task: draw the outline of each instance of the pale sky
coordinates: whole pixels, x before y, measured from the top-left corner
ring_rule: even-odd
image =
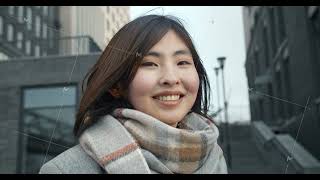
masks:
[[[154,14],[173,15],[181,19],[187,30],[191,36],[209,77],[211,89],[211,104],[214,104],[211,107],[212,111],[216,111],[217,105],[216,77],[213,68],[218,66],[217,57],[222,56],[226,56],[225,69],[225,75],[226,97],[229,102],[228,114],[229,114],[229,122],[244,122],[250,120],[247,78],[245,72],[245,50],[244,33],[242,15],[242,6],[198,6],[194,7],[190,6],[131,6],[130,11],[131,20],[139,16],[146,14]],[[219,86],[220,96],[220,107],[223,103],[221,72],[220,74]],[[148,12],[153,9],[155,10]],[[223,114],[221,114],[223,119]]]

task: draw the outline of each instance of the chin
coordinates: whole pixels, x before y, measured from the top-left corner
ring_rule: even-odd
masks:
[[[168,125],[171,125],[176,124],[182,120],[183,119],[181,119],[177,121],[178,117],[177,119],[170,119],[172,118],[168,119],[165,119],[161,118],[163,119],[160,118],[159,120]]]

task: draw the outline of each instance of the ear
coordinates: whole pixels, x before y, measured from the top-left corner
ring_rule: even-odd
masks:
[[[115,98],[117,98],[121,97],[121,94],[119,89],[115,88],[114,88],[110,90],[109,89],[109,93]]]
[[[113,97],[117,99],[118,98],[120,98],[123,94],[120,87],[118,83],[116,85],[109,90],[109,92]]]

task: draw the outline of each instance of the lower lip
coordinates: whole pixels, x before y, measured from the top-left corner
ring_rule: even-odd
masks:
[[[165,107],[174,107],[180,104],[182,100],[183,97],[181,97],[177,100],[166,101],[162,101],[158,99],[153,98],[162,106]]]

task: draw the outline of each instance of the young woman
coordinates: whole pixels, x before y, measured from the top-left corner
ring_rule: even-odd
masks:
[[[45,164],[41,169],[39,173],[177,173],[228,173],[223,153],[217,142],[219,134],[218,130],[208,115],[210,88],[205,70],[188,33],[180,22],[173,17],[154,15],[147,15],[136,19],[126,25],[117,32],[108,45],[97,62],[85,77],[84,82],[87,78],[86,89],[82,97],[74,128],[74,133],[79,139],[80,144],[64,152]]]

